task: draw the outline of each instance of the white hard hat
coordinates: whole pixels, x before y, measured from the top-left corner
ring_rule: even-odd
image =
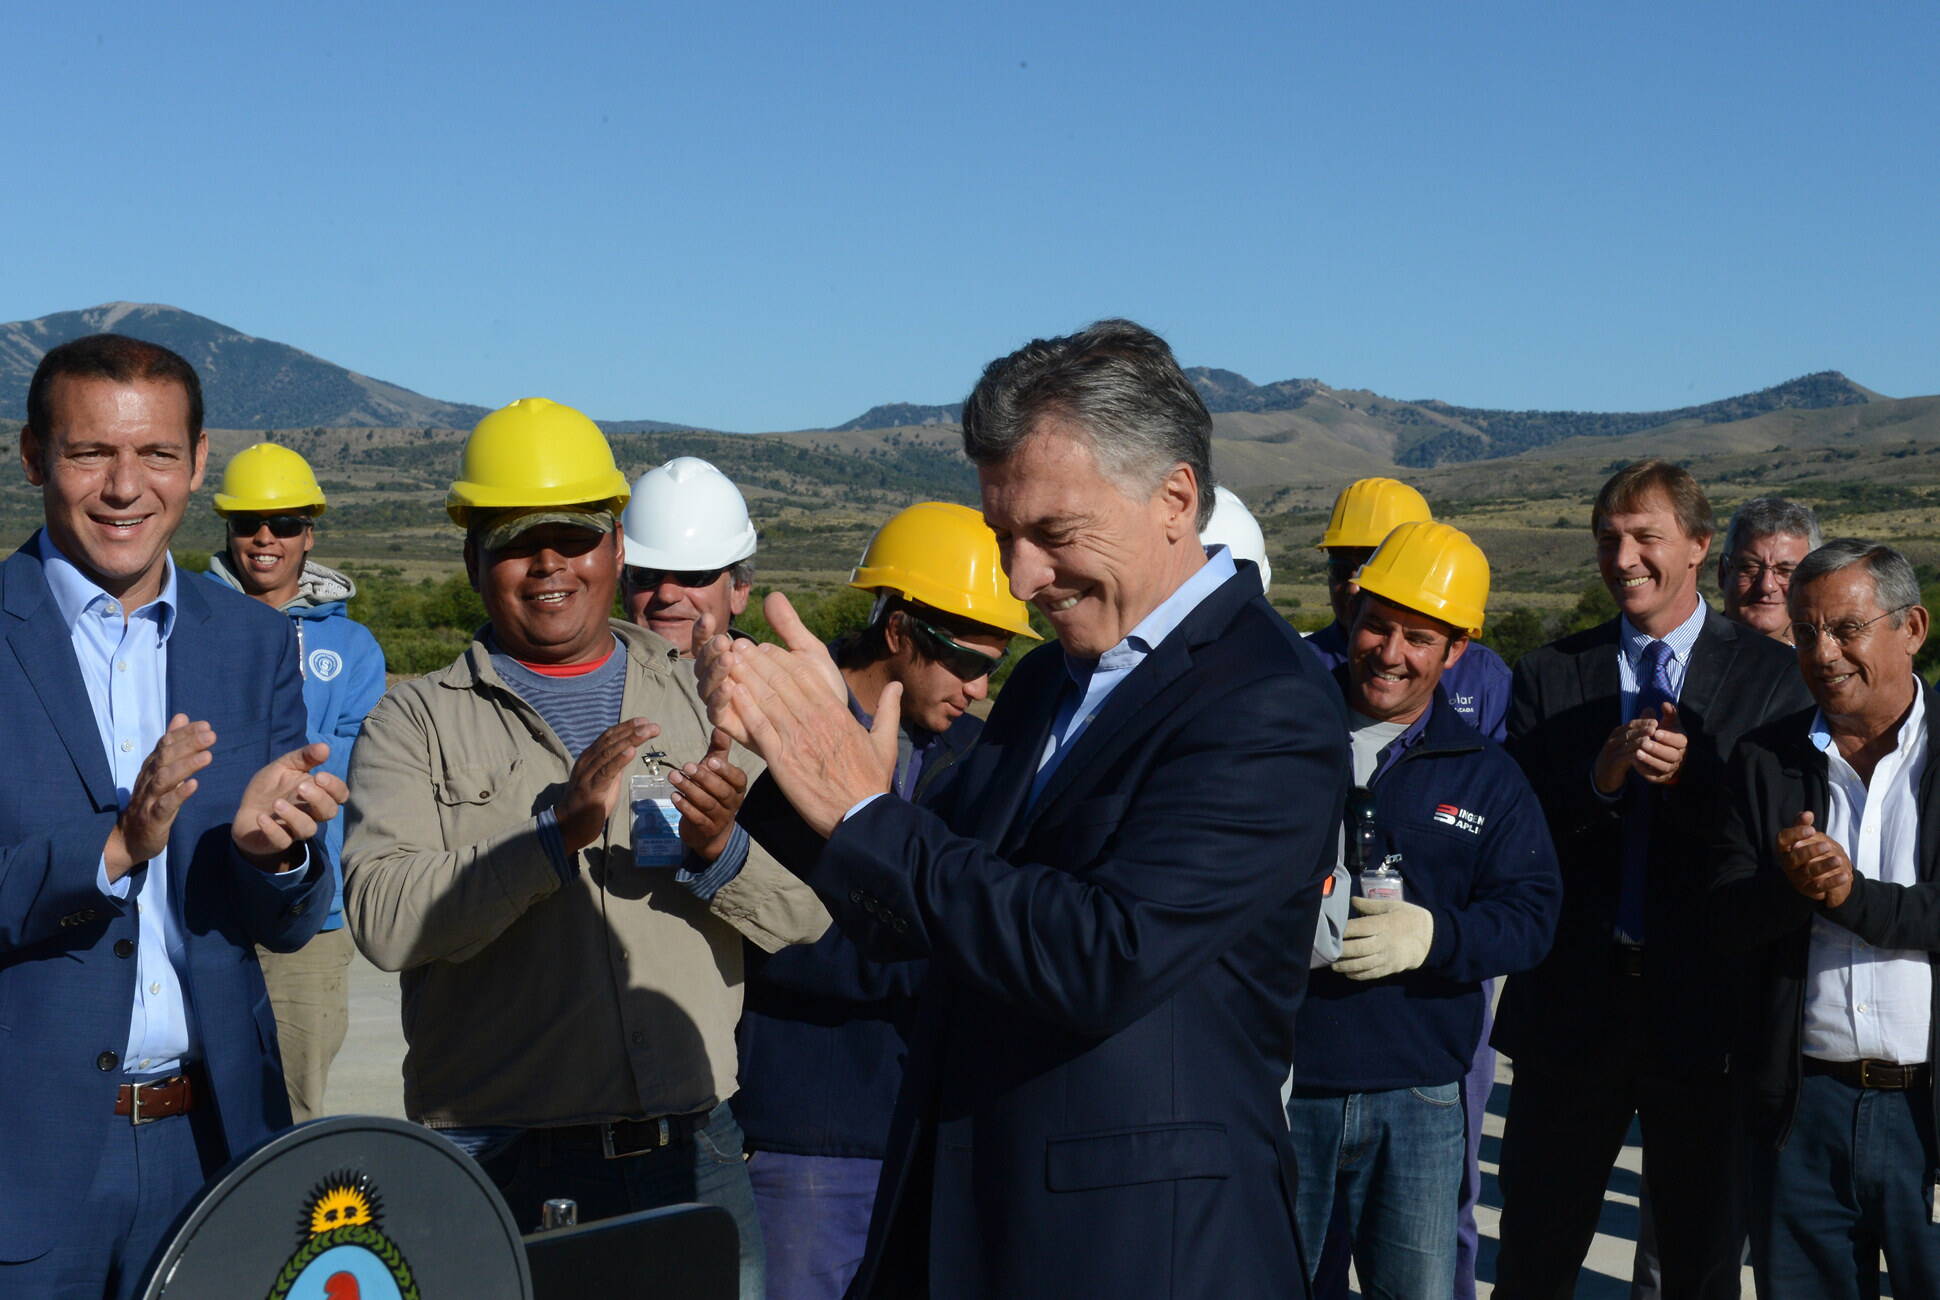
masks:
[[[1215,508],[1200,534],[1202,544],[1227,546],[1235,560],[1249,560],[1258,566],[1263,590],[1270,589],[1272,569],[1266,555],[1266,546],[1263,532],[1252,514],[1237,495],[1223,486],[1215,486]]]
[[[696,571],[723,568],[755,554],[756,536],[743,496],[733,483],[712,464],[696,457],[677,457],[643,474],[632,483],[631,498],[622,516],[626,565],[675,571]]]

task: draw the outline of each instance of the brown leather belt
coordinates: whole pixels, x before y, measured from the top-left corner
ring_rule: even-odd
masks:
[[[114,1115],[129,1117],[137,1125],[188,1112],[195,1106],[195,1092],[190,1077],[184,1074],[141,1083],[124,1083],[118,1087]]]
[[[1803,1074],[1828,1076],[1850,1086],[1869,1089],[1906,1090],[1927,1086],[1932,1078],[1930,1066],[1926,1063],[1900,1064],[1870,1059],[1847,1061],[1834,1061],[1805,1057],[1803,1061]]]

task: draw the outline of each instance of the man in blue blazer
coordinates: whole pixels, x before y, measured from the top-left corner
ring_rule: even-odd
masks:
[[[1294,1017],[1348,779],[1340,694],[1223,547],[1208,555],[1197,538],[1213,499],[1208,463],[1210,418],[1162,340],[1130,322],[1104,321],[1070,337],[1038,341],[990,365],[965,409],[965,438],[1013,593],[1044,612],[1059,640],[1020,662],[954,781],[928,809],[891,795],[896,713],[887,694],[868,733],[849,714],[835,667],[778,594],[767,611],[790,648],[710,641],[701,675],[712,714],[772,763],[741,818],[814,886],[847,934],[873,956],[929,958],[865,1259],[851,1296],[1285,1296],[1306,1290],[1289,1206],[1293,1173],[1279,1091],[1292,1062]]]
[[[271,1015],[252,945],[291,950],[310,938],[329,907],[329,873],[307,843],[347,793],[339,780],[316,770],[328,746],[308,745],[292,635],[285,619],[242,596],[179,578],[166,549],[207,459],[196,373],[167,349],[119,336],[91,336],[49,351],[33,378],[20,450],[27,480],[42,490],[46,526],[0,566],[0,717],[10,762],[0,785],[0,1195],[0,1295],[131,1296],[170,1223],[215,1169],[289,1123]]]

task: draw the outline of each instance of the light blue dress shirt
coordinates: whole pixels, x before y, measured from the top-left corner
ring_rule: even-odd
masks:
[[[168,645],[177,613],[177,572],[169,559],[159,597],[124,617],[119,601],[97,586],[69,560],[43,531],[38,541],[43,570],[57,608],[70,630],[72,644],[122,808],[126,807],[142,765],[166,730]],[[198,1056],[193,1018],[180,972],[185,964],[185,947],[166,847],[145,866],[109,883],[104,858],[97,868],[97,886],[103,894],[125,902],[133,888],[137,915],[136,980],[128,1039],[122,1059],[125,1073],[136,1076],[167,1075]],[[298,886],[307,874],[301,866],[270,878]]]
[[[1065,654],[1065,666],[1075,689],[1062,692],[1058,709],[1029,794],[1033,804],[1066,754],[1079,739],[1117,686],[1202,602],[1238,572],[1228,549],[1224,545],[1209,549],[1207,562],[1144,618],[1120,642],[1092,661]]]
[[[120,602],[86,577],[43,532],[39,543],[44,571],[58,609],[71,631],[73,647],[122,808],[126,807],[141,767],[166,729],[167,645],[176,618],[177,574],[170,560],[160,596],[124,617]],[[142,1075],[170,1072],[192,1057],[194,1041],[179,970],[185,953],[171,901],[166,848],[143,867],[109,884],[103,861],[96,880],[103,893],[125,902],[134,886],[138,928],[135,992],[123,1065],[127,1074]]]

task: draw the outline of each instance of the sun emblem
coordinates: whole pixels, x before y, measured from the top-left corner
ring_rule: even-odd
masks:
[[[368,1177],[351,1171],[341,1171],[324,1179],[312,1192],[307,1211],[307,1233],[312,1236],[355,1225],[376,1226],[382,1209],[381,1201]]]
[[[371,1177],[353,1170],[340,1170],[323,1179],[312,1189],[298,1218],[299,1247],[279,1272],[265,1300],[422,1300],[414,1277],[399,1247],[382,1231],[383,1202]]]

